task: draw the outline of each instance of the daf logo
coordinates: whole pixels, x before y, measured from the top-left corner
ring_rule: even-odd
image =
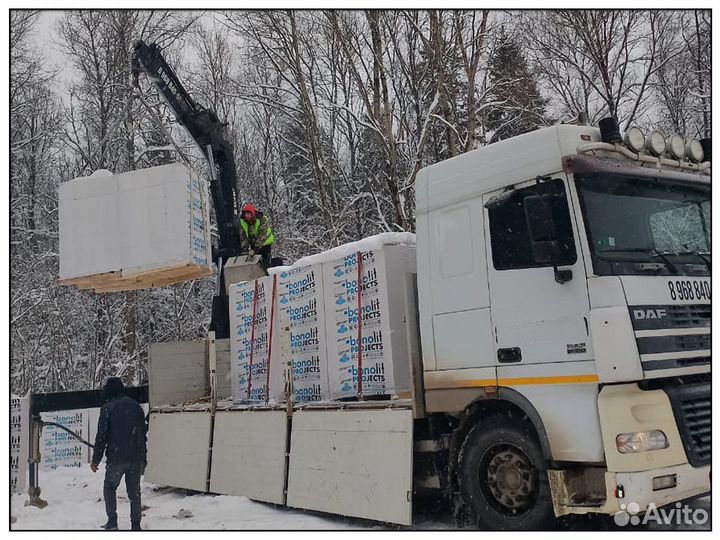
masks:
[[[662,319],[667,316],[666,309],[637,309],[633,311],[633,317],[637,320]]]

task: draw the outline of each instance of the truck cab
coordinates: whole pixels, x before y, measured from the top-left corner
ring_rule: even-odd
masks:
[[[436,483],[461,500],[470,519],[493,528],[537,528],[549,514],[594,513],[614,514],[634,502],[642,511],[700,495],[710,491],[710,341],[711,337],[710,166],[700,142],[630,129],[621,140],[616,125],[605,123],[602,130],[588,126],[558,125],[508,139],[420,170],[416,186],[418,299],[425,410],[430,438],[446,437],[447,474],[439,474]]]
[[[146,478],[155,484],[232,495],[298,508],[409,526],[416,509],[443,496],[463,523],[495,530],[537,530],[563,515],[640,513],[709,493],[711,436],[710,411],[710,165],[699,142],[630,129],[622,140],[616,125],[601,127],[558,125],[499,142],[420,170],[416,184],[417,234],[401,241],[370,238],[295,262],[296,266],[244,284],[234,285],[230,338],[156,344],[150,350],[150,424]],[[290,300],[277,292],[284,273],[297,271],[298,289],[318,295],[307,306],[316,327],[293,326]],[[384,282],[385,341],[375,340],[376,298],[370,292]],[[338,354],[337,342],[357,353],[347,388],[328,372],[350,361],[352,354]],[[376,353],[379,342],[394,382],[374,393],[357,381],[388,380]],[[383,251],[382,264],[363,272],[364,261],[375,251]],[[267,343],[265,364],[252,358],[260,344]],[[347,330],[355,316],[357,337],[336,337]],[[304,379],[306,364],[313,368],[313,378]],[[295,390],[311,388],[313,400]],[[348,290],[356,294],[347,312]],[[305,345],[317,347],[307,359]]]

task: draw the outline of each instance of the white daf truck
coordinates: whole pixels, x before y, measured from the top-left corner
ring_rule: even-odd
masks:
[[[557,125],[496,143],[423,169],[417,179],[417,279],[406,286],[407,327],[392,330],[411,335],[413,390],[402,399],[241,406],[220,398],[228,396],[228,341],[155,344],[151,350],[149,463],[145,479],[155,483],[218,493],[235,494],[288,506],[407,525],[413,524],[412,501],[427,493],[446,498],[469,523],[492,529],[537,529],[566,514],[614,514],[634,502],[642,511],[710,493],[711,401],[710,174],[709,143],[630,128],[622,139],[615,123],[606,120],[600,127]]]

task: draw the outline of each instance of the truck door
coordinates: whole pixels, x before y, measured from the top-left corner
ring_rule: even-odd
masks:
[[[564,179],[554,178],[539,184],[535,181],[518,184],[511,190],[506,189],[485,195],[487,253],[492,325],[496,349],[496,366],[506,366],[592,359],[589,348],[588,327],[589,304],[584,265],[581,257],[574,218],[568,203],[568,187]],[[553,193],[551,208],[558,247],[556,255],[557,269],[547,263],[538,263],[533,253],[524,200],[529,196],[543,193]],[[572,277],[563,283],[558,283],[571,275],[567,271],[571,271]]]

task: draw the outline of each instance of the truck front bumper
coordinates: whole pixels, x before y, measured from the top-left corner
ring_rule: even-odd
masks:
[[[631,503],[636,504],[642,514],[652,506],[659,507],[708,494],[711,490],[710,465],[696,468],[686,463],[679,465],[639,472],[604,472],[605,498],[603,502],[596,501],[592,503],[580,500],[572,500],[571,492],[565,484],[564,471],[549,471],[555,513],[558,517],[570,514],[587,514],[591,513],[613,515],[628,508]],[[671,476],[675,485],[661,489],[654,489],[653,480]]]
[[[615,485],[612,492],[608,492],[608,502],[615,501],[613,511],[620,511],[619,505],[634,502],[639,506],[641,512],[645,512],[652,503],[657,507],[693,498],[710,492],[711,484],[710,475],[711,465],[695,468],[687,464],[653,470],[633,473],[607,473]],[[653,490],[653,479],[669,476],[675,476],[676,486],[663,489]],[[623,491],[623,497],[616,496],[616,491]]]

